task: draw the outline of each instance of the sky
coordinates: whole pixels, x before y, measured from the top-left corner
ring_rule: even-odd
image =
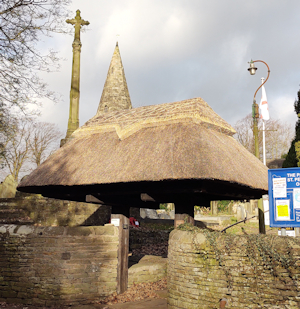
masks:
[[[82,125],[96,114],[107,73],[116,42],[118,41],[128,87],[133,107],[159,104],[200,97],[206,101],[212,109],[231,125],[251,113],[253,97],[256,90],[261,85],[261,77],[267,77],[267,67],[262,63],[256,63],[257,73],[252,77],[247,70],[251,59],[264,61],[270,66],[270,76],[265,85],[271,118],[280,120],[294,126],[297,119],[293,105],[300,86],[300,0],[253,0],[249,1],[233,0],[109,0],[74,0],[70,6],[71,18],[75,17],[76,10],[80,9],[82,18],[90,22],[90,26],[83,26],[87,30],[81,34],[80,125]],[[69,112],[69,97],[71,77],[73,35],[59,34],[42,42],[43,48],[50,47],[59,52],[59,56],[63,58],[59,72],[41,75],[51,89],[62,96],[57,104],[44,100],[40,120],[57,124],[61,131],[66,132]],[[257,103],[261,99],[260,90],[257,95]]]

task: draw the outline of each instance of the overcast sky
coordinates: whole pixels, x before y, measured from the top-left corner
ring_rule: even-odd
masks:
[[[257,63],[257,73],[252,77],[247,70],[250,60],[262,60],[268,63],[271,71],[269,79],[265,85],[271,118],[280,119],[294,126],[297,118],[292,107],[299,89],[300,79],[300,0],[258,0],[245,1],[237,0],[74,0],[70,8],[72,13],[69,18],[73,18],[77,9],[81,9],[81,17],[90,22],[86,32],[82,33],[80,101],[80,125],[82,125],[96,113],[109,66],[117,39],[121,55],[133,107],[173,102],[198,97],[202,98],[224,119],[232,125],[250,113],[254,93],[261,82],[260,78],[268,76],[265,64]],[[60,56],[66,59],[61,64],[60,72],[46,74],[44,78],[52,89],[63,96],[57,105],[44,101],[41,120],[56,123],[64,133],[67,129],[71,75],[73,37],[60,34],[42,43],[58,51]],[[261,96],[260,91],[257,96],[258,103]]]

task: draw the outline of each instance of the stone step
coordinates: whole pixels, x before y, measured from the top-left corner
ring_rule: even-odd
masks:
[[[0,219],[10,218],[27,217],[26,213],[21,209],[1,209],[0,207]]]
[[[22,197],[18,197],[20,198],[10,198],[0,199],[0,224],[33,224],[33,221],[28,217],[23,209],[19,208],[20,202],[25,199]]]
[[[5,224],[12,224],[21,225],[19,224],[25,225],[29,225],[34,224],[33,220],[32,220],[29,218],[6,218],[4,219],[0,219],[0,225]]]
[[[7,198],[5,199],[0,199],[0,210],[5,209],[10,209],[14,208],[16,209],[20,208],[17,206],[20,205],[22,200],[25,200],[22,198],[15,198],[11,199]]]

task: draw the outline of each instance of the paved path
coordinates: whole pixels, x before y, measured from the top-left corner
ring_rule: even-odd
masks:
[[[150,298],[141,301],[122,303],[111,305],[103,305],[97,304],[85,305],[81,305],[66,307],[69,309],[168,309],[167,302],[167,290],[155,291],[161,298],[158,299]],[[8,304],[4,305],[0,302],[0,309],[4,308],[7,309],[22,309],[26,308],[31,309],[44,309],[45,307],[27,306],[19,304]]]
[[[140,301],[132,302],[120,303],[112,305],[89,305],[73,306],[69,308],[76,309],[166,309],[168,308],[167,303],[167,293],[166,289],[161,291],[156,291],[157,294],[163,298],[156,299],[150,298]]]
[[[87,305],[73,306],[69,308],[76,309],[166,309],[168,308],[167,303],[167,299],[145,299],[145,300],[133,302],[120,303],[112,305],[95,305],[97,304],[91,305]]]
[[[146,299],[144,300],[135,302],[121,303],[113,305],[111,305],[107,308],[112,309],[158,309],[167,309],[167,300],[165,299]]]

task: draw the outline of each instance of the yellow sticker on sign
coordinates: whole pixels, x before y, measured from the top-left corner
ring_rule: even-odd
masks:
[[[290,201],[286,199],[282,200],[276,200],[276,219],[281,221],[290,220]]]
[[[278,217],[287,217],[289,216],[289,212],[288,205],[278,205],[277,208]]]

